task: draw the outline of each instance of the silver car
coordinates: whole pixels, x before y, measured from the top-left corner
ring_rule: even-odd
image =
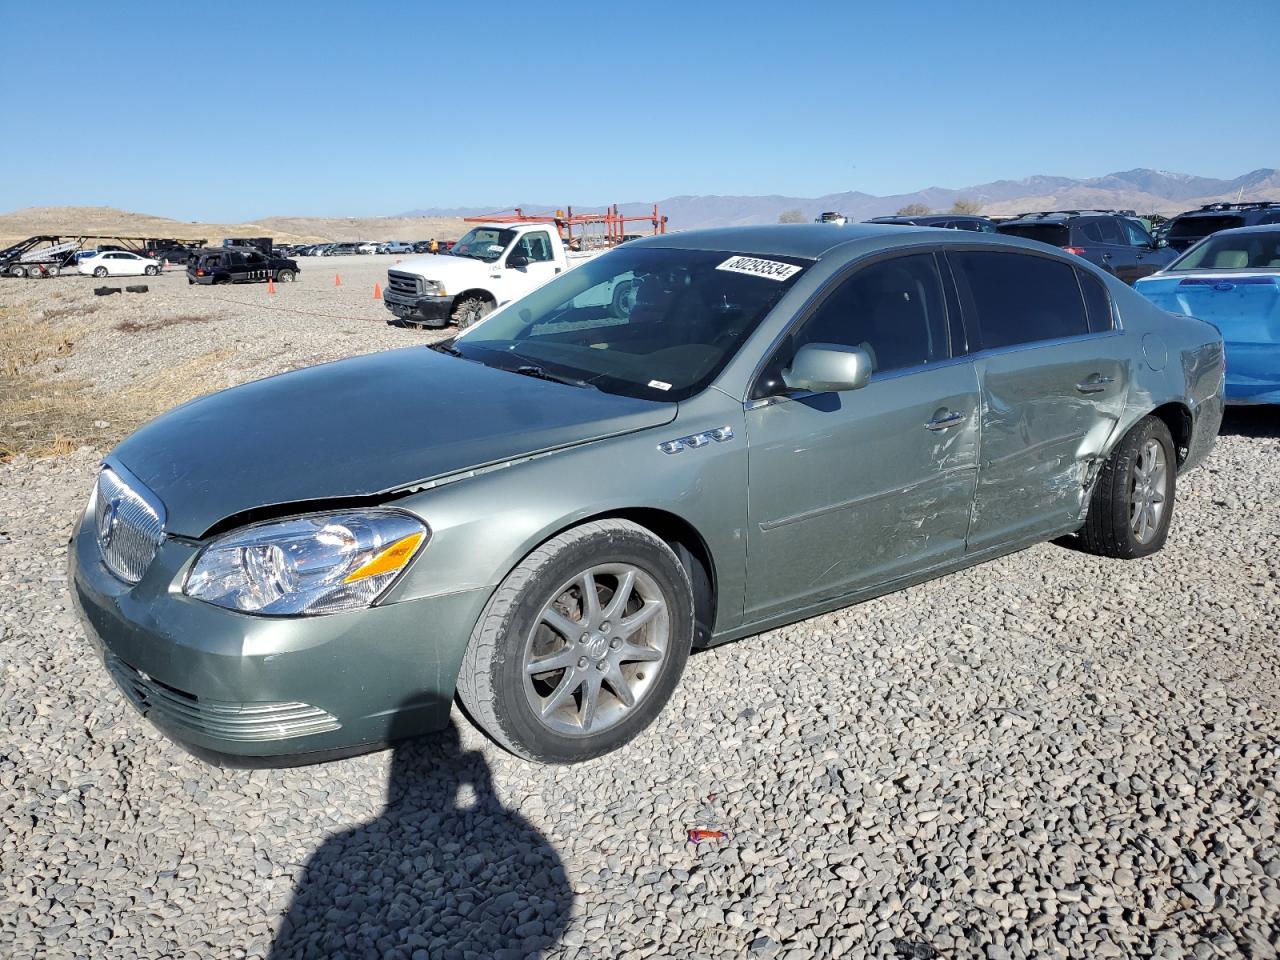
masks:
[[[1045,540],[1074,534],[1085,550],[1125,559],[1159,550],[1170,529],[1177,477],[1210,451],[1222,416],[1223,343],[1213,326],[1164,312],[1090,264],[1050,247],[1015,238],[916,227],[799,225],[692,232],[632,241],[505,306],[451,342],[365,356],[252,383],[192,402],[144,426],[107,457],[70,548],[73,591],[104,663],[130,701],[162,730],[201,756],[238,765],[299,763],[374,748],[392,736],[440,729],[457,697],[473,721],[505,747],[534,761],[573,762],[616,750],[656,720],[694,648],[715,645],[914,584]]]

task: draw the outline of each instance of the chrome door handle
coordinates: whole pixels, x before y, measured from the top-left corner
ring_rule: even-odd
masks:
[[[1077,391],[1083,393],[1095,393],[1104,391],[1106,387],[1114,382],[1114,378],[1108,377],[1096,376],[1088,379],[1076,385]]]
[[[967,419],[967,414],[958,411],[949,414],[942,417],[933,419],[925,424],[926,429],[933,431],[940,431],[958,425]]]

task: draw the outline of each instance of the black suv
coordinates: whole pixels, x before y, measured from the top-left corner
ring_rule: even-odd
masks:
[[[904,225],[927,226],[993,233],[997,232],[997,226],[994,221],[982,216],[954,214],[939,214],[935,215],[905,216],[906,215],[877,217],[865,222]]]
[[[1093,263],[1129,284],[1162,268],[1176,257],[1176,251],[1158,245],[1132,211],[1098,210],[1065,210],[1021,214],[1016,218],[997,224],[998,232],[1041,242],[1064,249]]]
[[[1251,202],[1229,203],[1210,203],[1196,210],[1182,213],[1170,220],[1165,234],[1168,245],[1178,252],[1184,251],[1203,238],[1219,231],[1232,228],[1280,223],[1280,202]]]
[[[300,271],[295,260],[268,255],[252,247],[224,247],[219,249],[198,253],[189,260],[187,268],[188,283],[214,284],[261,281],[271,279],[283,282],[292,282]]]

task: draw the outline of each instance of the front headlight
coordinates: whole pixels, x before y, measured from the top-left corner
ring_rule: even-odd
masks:
[[[442,297],[447,295],[442,284],[437,281],[423,280],[423,291],[424,295]]]
[[[368,607],[387,589],[429,538],[430,530],[421,520],[397,510],[377,509],[311,515],[253,525],[218,538],[200,551],[183,588],[187,595],[234,611],[279,616],[323,614]]]

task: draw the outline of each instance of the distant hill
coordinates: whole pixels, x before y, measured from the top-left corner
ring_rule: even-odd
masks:
[[[984,214],[1007,214],[1036,209],[1091,207],[1118,208],[1171,215],[1207,202],[1238,199],[1280,200],[1280,170],[1264,168],[1227,180],[1141,168],[1085,179],[1040,175],[1018,180],[1002,180],[958,189],[933,187],[907,194],[879,196],[861,192],[834,193],[814,198],[787,196],[674,196],[658,202],[672,229],[774,223],[782,211],[799,208],[809,220],[826,210],[838,211],[858,220],[891,214],[910,204],[924,204],[932,210],[946,211],[960,198],[980,203]],[[485,208],[446,209],[434,208],[411,211],[404,216],[478,216],[504,208],[496,205]],[[622,203],[623,212],[630,215],[648,213],[651,203]],[[516,203],[529,213],[555,210],[554,204]],[[582,211],[603,209],[582,207]]]
[[[269,236],[280,242],[355,240],[389,240],[456,239],[466,228],[457,218],[318,218],[268,217],[252,223],[218,224],[182,221],[107,207],[31,207],[0,215],[0,249],[33,235],[46,234],[73,236],[80,234],[136,236],[195,240],[205,239],[216,245],[228,237]]]
[[[809,198],[789,196],[674,196],[658,202],[672,229],[775,223],[783,210],[798,209],[810,220],[823,211],[834,210],[858,220],[894,213],[906,205],[923,204],[933,210],[947,211],[959,198],[978,202],[983,213],[997,215],[1032,210],[1092,207],[1133,209],[1141,213],[1174,214],[1209,202],[1242,199],[1280,201],[1280,171],[1268,167],[1226,180],[1141,168],[1085,179],[1041,175],[1018,180],[1001,180],[959,189],[933,187],[907,194],[880,196],[854,191]],[[205,239],[217,244],[224,237],[270,236],[282,242],[354,240],[385,240],[454,239],[468,228],[461,218],[512,209],[498,204],[486,207],[416,209],[395,217],[328,218],[273,216],[242,224],[187,222],[106,207],[34,207],[0,214],[0,248],[35,234],[100,234]],[[651,203],[624,203],[620,208],[628,215],[645,215],[653,208]],[[515,203],[530,214],[555,211],[553,203]],[[604,208],[579,207],[583,213]]]

